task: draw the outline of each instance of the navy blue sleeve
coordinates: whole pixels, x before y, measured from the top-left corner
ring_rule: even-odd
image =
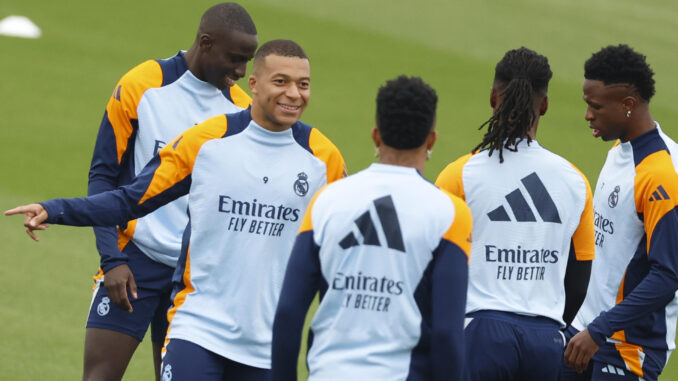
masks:
[[[573,242],[571,243],[567,266],[564,280],[565,298],[565,305],[563,315],[563,319],[566,325],[570,325],[580,308],[586,296],[587,291],[590,278],[592,264],[592,260],[581,261],[577,260]]]
[[[434,252],[434,261],[431,279],[432,285],[432,303],[431,360],[434,380],[463,380],[464,358],[465,349],[463,337],[468,275],[467,255],[455,244],[443,239],[438,247]]]
[[[116,139],[113,127],[106,112],[103,117],[95,145],[89,173],[88,196],[94,195],[115,189],[120,185],[122,165],[118,162]],[[127,255],[118,250],[118,233],[115,225],[105,227],[94,227],[96,246],[101,258],[100,265],[104,272],[121,264],[127,263]],[[131,153],[128,149],[124,154],[127,159]],[[132,140],[135,135],[134,132],[129,139]],[[135,123],[130,124],[136,129]]]
[[[191,175],[187,176],[159,194],[140,202],[152,182],[154,174],[160,163],[160,157],[156,155],[130,184],[116,189],[83,198],[55,199],[41,203],[48,213],[47,223],[77,226],[112,226],[124,224],[128,221],[143,216],[164,205],[188,193],[190,189]]]
[[[661,218],[655,227],[650,244],[650,251],[648,257],[650,268],[648,273],[645,277],[624,299],[610,310],[602,312],[588,327],[592,337],[599,345],[615,332],[632,326],[634,322],[664,307],[673,299],[678,288],[678,209],[673,209]]]
[[[321,275],[318,253],[320,248],[314,243],[312,229],[301,233],[297,236],[287,268],[273,326],[272,361],[272,381],[297,381],[297,361],[299,353],[303,326],[306,314],[315,294],[319,290]]]

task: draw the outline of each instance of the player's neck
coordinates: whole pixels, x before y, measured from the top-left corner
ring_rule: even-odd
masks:
[[[197,48],[195,44],[184,53],[184,58],[186,62],[188,69],[194,76],[202,81],[205,81],[199,67],[197,57]]]
[[[382,144],[379,148],[379,153],[380,163],[384,164],[401,166],[414,168],[423,173],[424,168],[426,161],[426,151],[424,147],[410,150],[398,150]]]
[[[265,129],[269,131],[276,132],[281,132],[289,129],[292,125],[277,123],[279,122],[274,121],[264,113],[260,106],[255,103],[253,103],[250,111],[252,119],[256,124]]]
[[[629,125],[627,137],[620,139],[624,142],[634,139],[656,128],[655,122],[648,108],[635,110],[631,117],[632,119]]]

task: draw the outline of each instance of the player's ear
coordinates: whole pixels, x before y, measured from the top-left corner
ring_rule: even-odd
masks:
[[[547,113],[548,105],[548,96],[546,96],[542,99],[539,110],[539,115],[545,115],[546,111]]]
[[[204,33],[199,35],[198,39],[198,43],[201,50],[205,51],[209,51],[213,45],[213,41],[211,37],[208,34]]]
[[[437,139],[437,131],[434,129],[432,129],[427,138],[426,143],[426,149],[428,150],[432,150],[435,143]]]
[[[250,91],[253,95],[257,93],[256,92],[255,88],[257,80],[255,76],[251,74],[248,80],[248,84]]]
[[[371,136],[376,148],[378,148],[380,147],[382,143],[381,139],[381,135],[377,127],[375,127],[372,129]]]
[[[638,99],[635,97],[631,96],[627,96],[622,99],[622,101],[623,107],[625,111],[632,111],[638,103]]]
[[[490,104],[493,110],[495,110],[497,106],[498,102],[498,96],[497,92],[495,88],[493,88],[491,89],[490,98]]]

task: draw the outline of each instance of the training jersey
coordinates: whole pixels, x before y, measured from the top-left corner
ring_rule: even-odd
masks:
[[[464,199],[470,208],[473,216],[473,246],[470,258],[469,287],[466,314],[485,309],[551,318],[564,326],[563,315],[565,304],[564,279],[571,247],[578,261],[592,260],[594,256],[594,241],[592,195],[588,181],[583,174],[568,161],[544,148],[535,140],[522,140],[517,145],[517,151],[503,150],[504,163],[500,163],[497,151],[491,157],[486,150],[464,156],[444,168],[435,184]]]
[[[457,379],[463,367],[463,325],[471,226],[471,213],[462,200],[436,188],[413,168],[373,163],[369,168],[324,188],[309,206],[294,247],[285,279],[274,330],[274,380],[296,380],[296,362],[305,314],[316,291],[320,290],[320,303],[311,324],[312,341],[307,356],[310,380],[409,380],[430,379],[433,372],[443,379]]]
[[[108,103],[101,123],[93,155],[89,176],[88,194],[93,195],[128,184],[165,144],[188,128],[216,115],[237,112],[249,106],[251,99],[241,88],[235,85],[223,91],[195,77],[188,68],[182,51],[170,59],[145,61],[132,69],[120,79]],[[101,266],[104,272],[116,266],[127,262],[127,256],[120,251],[131,239],[141,251],[155,261],[174,267],[180,252],[182,233],[187,223],[187,198],[183,197],[140,219],[119,223],[120,231],[113,227],[95,227],[96,245],[101,257]]]
[[[599,345],[607,341],[616,353],[608,353],[602,346],[594,358],[629,370],[641,377],[655,378],[667,362],[670,353],[675,347],[675,333],[678,304],[675,293],[678,288],[678,190],[678,145],[661,131],[657,123],[657,128],[627,142],[615,145],[609,152],[597,182],[594,199],[596,240],[596,259],[593,264],[588,293],[572,325],[579,330],[587,328]]]
[[[307,205],[314,193],[324,185],[345,175],[344,161],[338,149],[318,130],[300,122],[281,132],[271,132],[252,122],[249,109],[239,113],[214,117],[184,132],[166,145],[130,184],[119,189],[81,199],[57,199],[43,203],[51,223],[74,225],[110,225],[141,216],[177,198],[188,194],[189,223],[185,231],[181,257],[177,264],[174,281],[173,306],[168,313],[170,323],[167,338],[187,340],[219,355],[250,366],[269,368],[273,320],[288,258]]]

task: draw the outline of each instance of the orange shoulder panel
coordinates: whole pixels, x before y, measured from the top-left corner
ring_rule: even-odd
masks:
[[[675,170],[670,156],[667,151],[662,150],[649,155],[636,166],[636,175],[634,184],[636,209],[638,213],[643,213],[645,230],[647,237],[647,247],[648,253],[654,230],[657,224],[665,214],[674,209],[678,204],[678,175]]]
[[[118,164],[127,149],[127,145],[129,138],[133,132],[131,121],[137,119],[137,107],[142,96],[145,91],[150,88],[161,87],[163,79],[162,69],[159,64],[153,60],[149,60],[144,62],[127,72],[120,80],[116,86],[106,108],[109,121],[112,126],[116,141]]]
[[[464,200],[465,200],[465,197],[462,174],[463,168],[473,154],[467,154],[450,163],[438,176],[435,182],[435,185],[444,190]]]
[[[232,100],[235,105],[244,109],[248,108],[252,102],[251,98],[241,87],[235,84],[229,88],[229,92]]]
[[[346,166],[343,157],[337,147],[324,135],[318,130],[318,129],[314,128],[310,131],[309,142],[309,146],[314,155],[321,160],[326,163],[327,169],[327,184],[347,176]]]
[[[155,172],[149,186],[144,195],[139,202],[140,205],[147,200],[161,193],[181,181],[192,173],[195,160],[202,145],[207,141],[224,136],[227,130],[227,119],[225,115],[218,115],[203,122],[185,131],[171,142],[161,149],[158,153],[160,157],[160,163]]]
[[[183,273],[182,278],[185,288],[177,293],[174,298],[172,307],[168,310],[167,314],[167,318],[169,323],[168,332],[171,330],[171,326],[172,320],[176,313],[178,309],[183,305],[185,301],[187,296],[195,291],[191,281],[190,264],[191,260],[190,243],[187,249],[187,255]],[[165,339],[164,345],[162,349],[162,353],[164,354],[166,350],[166,347],[170,340],[168,335],[167,335]]]
[[[312,218],[311,217],[312,209],[314,205],[317,198],[320,194],[329,184],[327,184],[320,189],[315,193],[308,205],[304,216],[298,234],[308,231],[313,230]]]
[[[591,186],[585,175],[576,167],[570,163],[575,170],[580,174],[585,183],[586,189],[586,196],[584,209],[580,218],[580,222],[572,237],[572,242],[574,246],[575,256],[578,261],[586,261],[593,260],[595,256],[595,242],[594,217]]]
[[[453,203],[455,211],[455,215],[454,220],[451,225],[445,233],[442,238],[447,240],[455,244],[462,249],[468,258],[470,255],[472,239],[472,217],[470,209],[462,199],[444,190],[443,190],[450,198]]]

